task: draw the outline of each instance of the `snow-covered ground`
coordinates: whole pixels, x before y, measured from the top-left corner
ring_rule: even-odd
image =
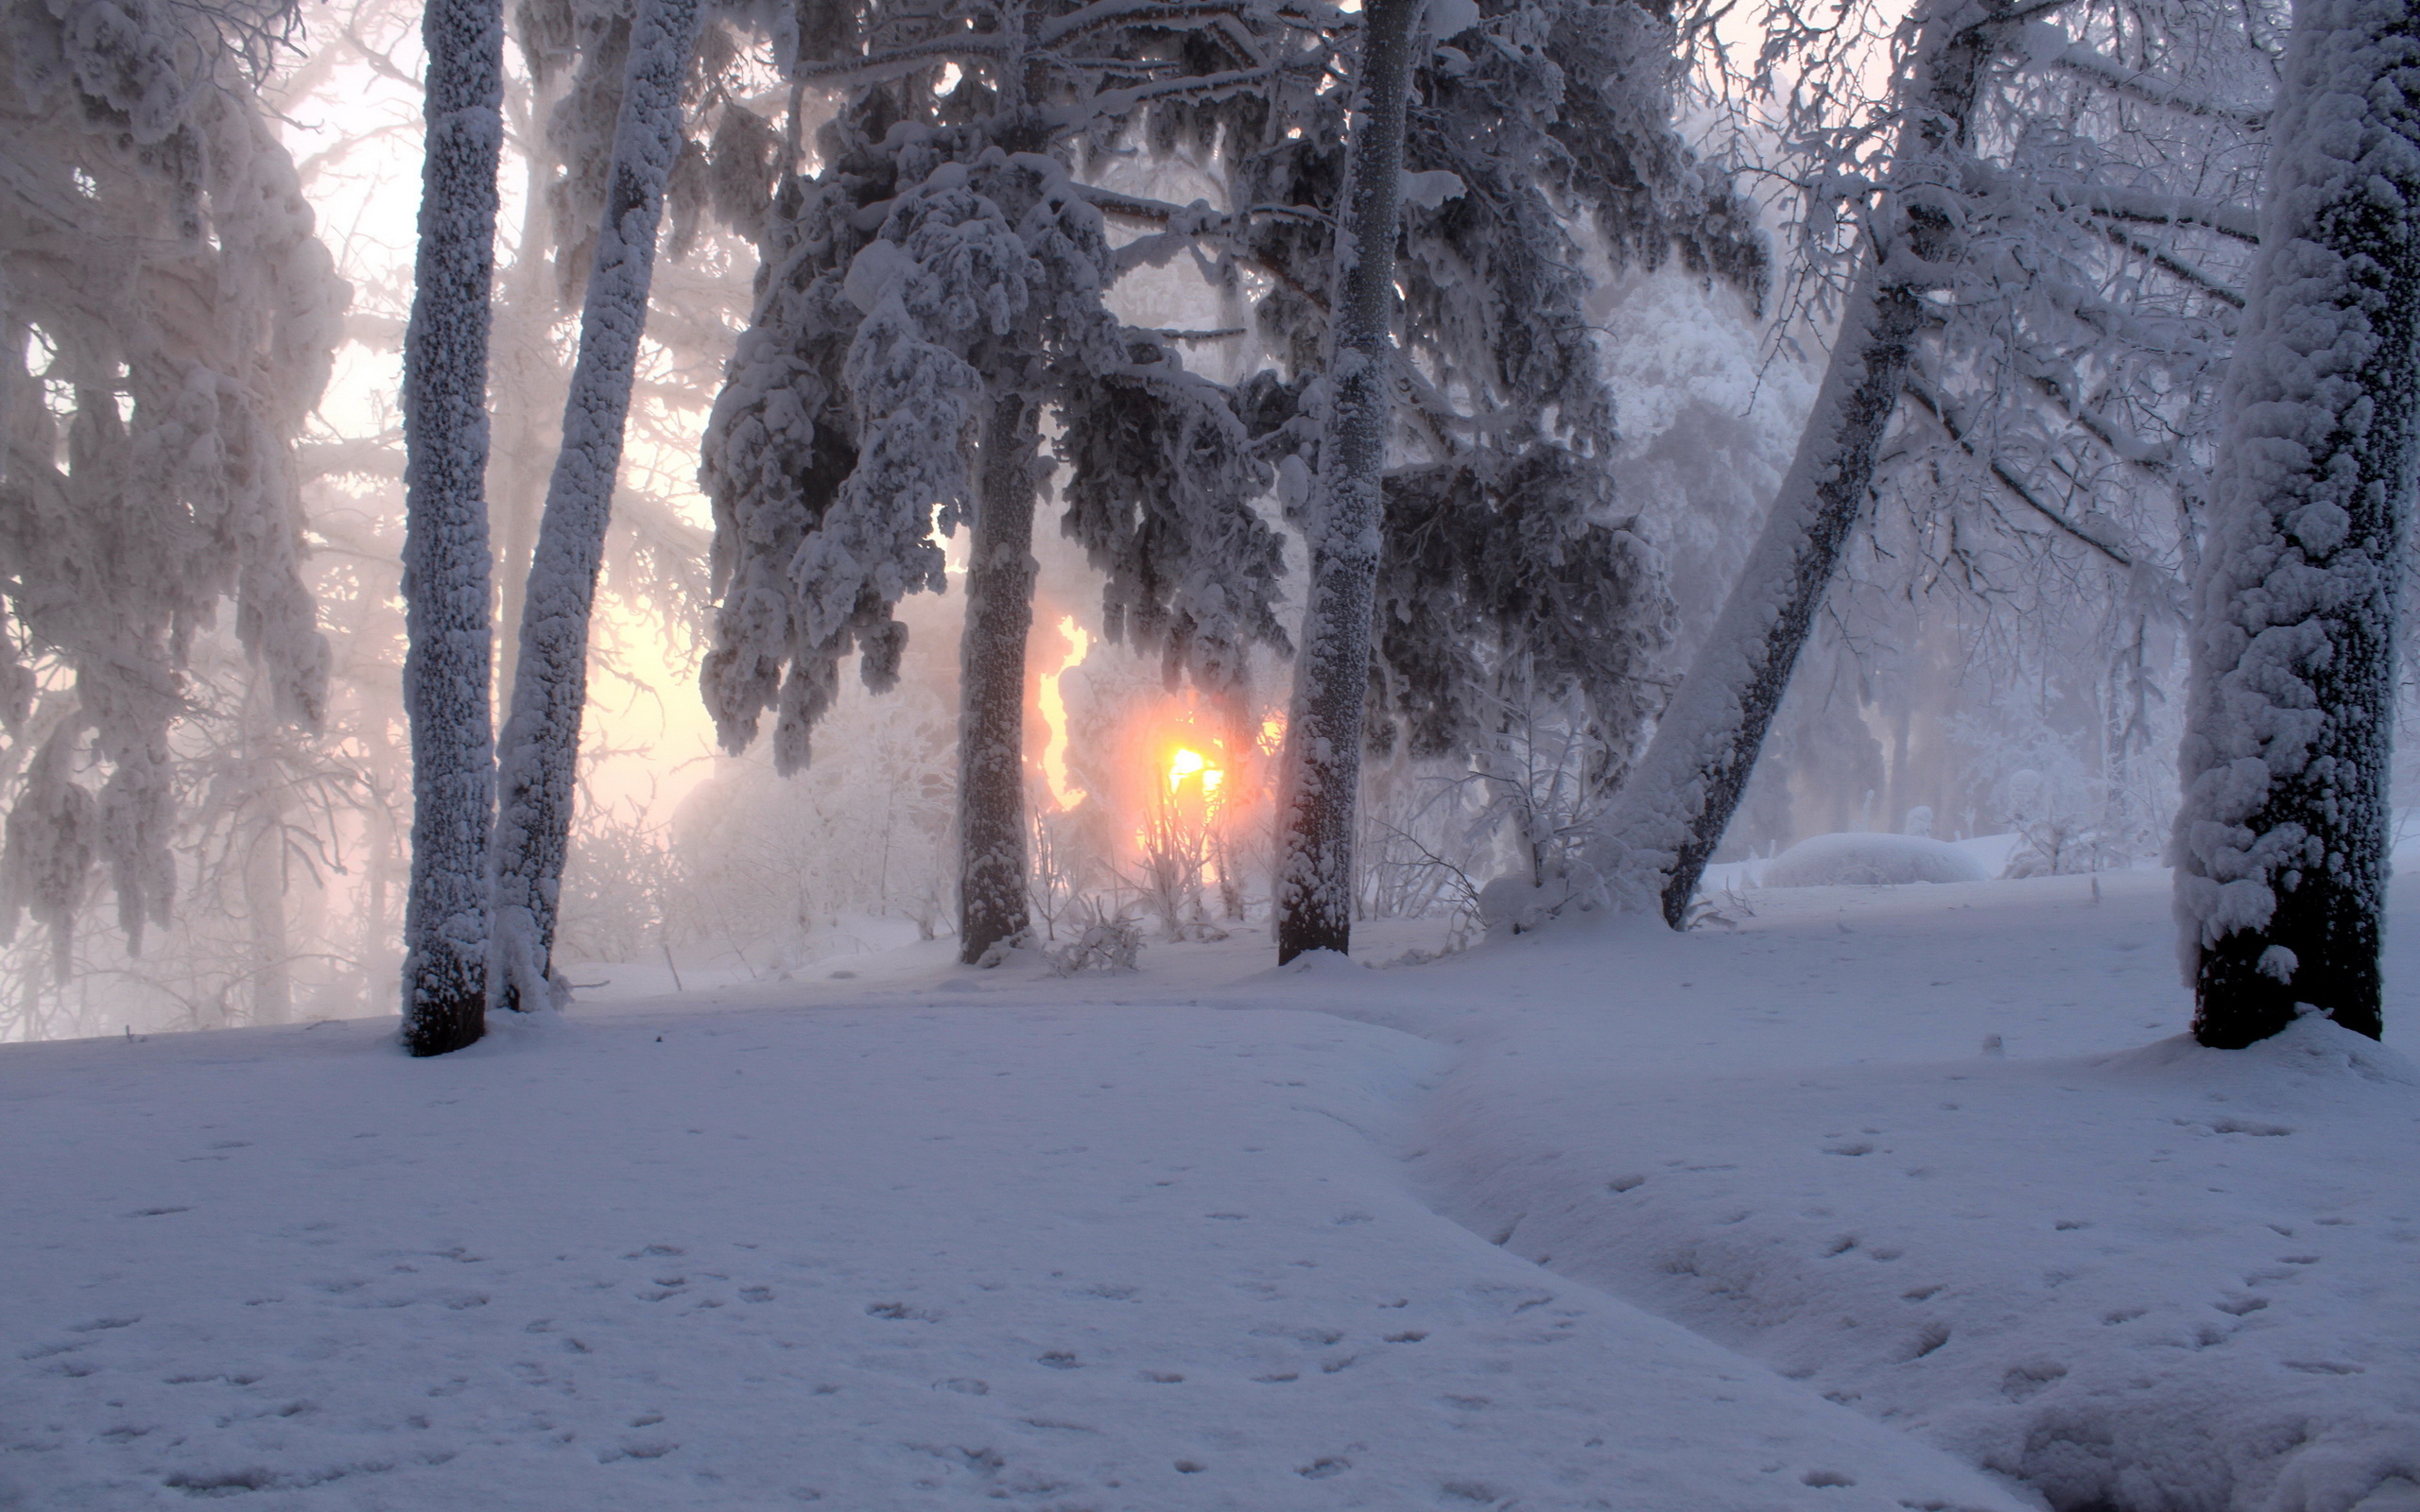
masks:
[[[1937,886],[1742,890],[1729,931],[1588,926],[1381,971],[1329,960],[1276,972],[1260,939],[1150,948],[1140,974],[1055,981],[1028,962],[976,973],[924,945],[668,997],[646,971],[597,967],[575,1013],[432,1062],[406,1060],[378,1022],[0,1048],[0,1243],[10,1356],[0,1360],[0,1506],[131,1509],[223,1496],[253,1508],[717,1508],[1393,1509],[2125,1508],[2409,1512],[2420,1507],[2420,1074],[2397,1053],[2315,1023],[2250,1053],[2202,1052],[2186,1041],[2161,872]],[[2419,974],[2407,893],[2392,934],[2390,1035]],[[1424,942],[1406,926],[1373,926],[1361,943],[1374,960]]]

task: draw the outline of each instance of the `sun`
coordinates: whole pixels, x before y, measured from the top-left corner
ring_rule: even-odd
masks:
[[[1187,780],[1195,780],[1204,799],[1214,799],[1223,783],[1224,770],[1201,753],[1186,747],[1179,747],[1171,754],[1167,767],[1167,782],[1171,795],[1181,792]]]

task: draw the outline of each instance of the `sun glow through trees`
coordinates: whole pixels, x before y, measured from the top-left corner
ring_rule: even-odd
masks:
[[[1062,813],[1072,809],[1087,796],[1084,789],[1074,784],[1068,774],[1067,758],[1070,740],[1068,717],[1062,683],[1065,674],[1080,665],[1087,656],[1092,639],[1071,614],[1061,617],[1057,627],[1069,644],[1068,654],[1058,669],[1041,677],[1038,698],[1040,713],[1048,732],[1042,760],[1045,780]]]

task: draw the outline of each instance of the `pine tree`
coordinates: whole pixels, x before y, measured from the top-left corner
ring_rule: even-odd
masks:
[[[1275,70],[1223,52],[1170,72],[1160,40],[1199,36],[1190,20],[1141,6],[1083,9],[859,55],[848,40],[884,15],[826,17],[838,29],[801,40],[827,55],[798,69],[803,78],[873,79],[824,130],[821,171],[785,179],[764,225],[761,292],[710,427],[702,475],[717,508],[716,577],[724,596],[702,680],[727,747],[743,747],[770,709],[777,766],[804,765],[814,723],[832,706],[840,661],[857,654],[862,680],[879,692],[894,683],[907,632],[890,610],[906,593],[946,587],[941,535],[970,525],[969,606],[960,656],[960,951],[972,962],[1024,930],[1027,866],[1022,765],[1023,661],[1033,570],[1029,544],[1044,414],[1058,421],[1069,530],[1109,574],[1110,629],[1160,651],[1172,672],[1214,683],[1239,676],[1245,647],[1285,644],[1271,603],[1281,546],[1251,504],[1267,481],[1223,391],[1185,371],[1167,339],[1118,324],[1102,301],[1135,254],[1109,249],[1101,210],[1123,199],[1077,182],[1066,159],[1162,103],[1233,91]],[[946,94],[938,91],[943,63],[964,71]]]
[[[2173,847],[2182,954],[2196,995],[2195,1037],[2206,1046],[2239,1047],[2276,1033],[2308,1007],[2372,1038],[2381,1033],[2380,924],[2390,864],[2389,790],[2399,588],[2414,470],[2413,429],[2420,381],[2420,11],[2402,0],[2300,0],[2272,127],[2273,154],[2243,328],[2227,378],[2220,462],[2194,598],[2191,699],[2180,766],[2185,793]]]
[[[1677,252],[1690,272],[1733,285],[1760,310],[1766,291],[1766,240],[1723,171],[1697,158],[1674,129],[1677,36],[1670,19],[1624,2],[1488,0],[1435,9],[1413,72],[1399,282],[1405,295],[1392,369],[1401,403],[1390,435],[1364,733],[1371,753],[1467,762],[1517,828],[1537,871],[1560,873],[1571,838],[1529,801],[1530,735],[1555,727],[1547,742],[1577,760],[1573,779],[1599,791],[1623,770],[1659,699],[1653,666],[1671,631],[1660,564],[1613,486],[1617,406],[1602,374],[1587,262],[1599,252],[1619,268],[1655,268]],[[1289,482],[1317,470],[1320,407],[1329,402],[1318,361],[1329,317],[1313,294],[1344,163],[1335,107],[1280,98],[1300,132],[1266,131],[1239,108],[1229,120],[1235,201],[1259,208],[1234,246],[1272,277],[1256,313],[1261,334],[1290,375],[1266,374],[1248,385],[1245,411],[1262,449],[1285,456]]]
[[[499,820],[493,838],[489,992],[496,1005],[510,1009],[549,1005],[555,1001],[550,968],[563,864],[568,850],[581,722],[586,700],[589,627],[647,308],[666,181],[683,146],[681,90],[699,31],[697,0],[644,0],[631,29],[603,216],[589,260],[579,352],[564,413],[563,438],[548,490],[526,593],[511,710],[499,746]]]
[[[491,694],[490,559],[483,482],[488,455],[487,357],[500,149],[503,25],[501,0],[430,0],[424,17],[427,131],[413,307],[406,341],[406,528],[405,587],[409,640],[404,680],[413,749],[413,849],[406,927],[405,1042],[414,1055],[440,1055],[475,1042],[484,1031],[489,840],[495,794]]]

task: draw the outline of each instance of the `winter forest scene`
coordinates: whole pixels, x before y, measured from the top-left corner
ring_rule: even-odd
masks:
[[[2405,615],[2420,475],[2420,0],[0,0],[0,1508],[577,1512],[2420,1512],[2420,615]]]

